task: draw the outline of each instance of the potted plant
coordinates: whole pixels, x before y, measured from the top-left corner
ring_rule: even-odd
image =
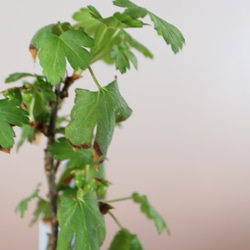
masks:
[[[9,88],[1,92],[3,97],[0,101],[0,150],[8,153],[15,143],[14,139],[15,135],[13,127],[17,126],[22,128],[22,135],[17,145],[18,150],[26,140],[33,144],[41,134],[46,137],[47,144],[44,151],[45,157],[44,167],[48,188],[48,194],[46,198],[39,197],[39,183],[34,192],[19,203],[16,209],[23,217],[28,206],[29,200],[37,199],[37,205],[32,223],[41,220],[49,222],[51,229],[48,239],[48,249],[53,250],[83,249],[99,250],[105,238],[106,231],[104,215],[109,214],[114,220],[120,229],[114,238],[109,249],[143,249],[138,237],[130,232],[122,226],[112,212],[113,202],[130,199],[139,204],[142,212],[146,215],[148,219],[153,220],[159,234],[164,230],[169,231],[166,222],[150,203],[145,195],[134,193],[127,197],[108,201],[104,199],[110,183],[116,181],[105,179],[104,165],[115,127],[131,116],[132,111],[120,92],[116,77],[108,85],[104,85],[96,77],[91,65],[100,60],[108,64],[113,65],[123,74],[130,68],[130,63],[137,69],[137,59],[133,51],[138,52],[149,58],[153,57],[152,53],[142,44],[132,37],[126,30],[141,28],[148,24],[143,22],[144,17],[149,16],[158,35],[162,36],[166,43],[171,46],[172,52],[177,53],[182,48],[185,41],[180,31],[175,27],[148,10],[135,4],[128,0],[114,0],[113,4],[122,8],[122,12],[116,12],[112,16],[104,18],[94,6],[88,6],[76,12],[72,17],[77,23],[60,22],[48,25],[38,30],[32,39],[29,48],[34,61],[38,58],[43,70],[42,74],[18,73],[13,73],[6,79],[6,83],[11,83],[23,79],[22,86]],[[74,82],[80,79],[86,70],[88,70],[98,90],[96,91],[80,88],[75,89],[75,101],[70,116],[58,116],[58,110],[63,109],[64,101],[69,95],[69,88],[73,88]],[[56,181],[58,169],[62,169],[61,174]],[[25,77],[31,77],[34,81],[28,82]]]

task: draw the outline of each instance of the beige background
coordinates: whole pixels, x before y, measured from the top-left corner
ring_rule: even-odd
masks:
[[[153,29],[149,27],[144,30],[131,32],[151,49],[155,56],[153,61],[138,56],[139,71],[132,69],[128,74],[122,76],[112,68],[98,64],[93,67],[100,82],[104,85],[110,82],[117,73],[122,94],[134,111],[132,117],[116,132],[109,152],[107,166],[107,178],[114,184],[110,190],[108,199],[129,196],[134,191],[148,195],[149,200],[168,222],[172,232],[171,238],[164,234],[158,237],[152,221],[148,221],[139,212],[138,206],[129,201],[117,204],[114,213],[123,225],[138,235],[147,250],[250,250],[250,158],[249,154],[250,144],[250,73],[249,69],[250,53],[250,2],[246,0],[213,0],[207,1],[197,0],[141,1],[134,1],[146,7],[181,29],[186,39],[186,45],[181,53],[175,57],[160,37],[156,37]],[[110,0],[94,1],[52,1],[17,0],[0,2],[1,35],[0,59],[0,90],[5,89],[4,79],[12,72],[40,72],[39,66],[34,67],[28,51],[29,42],[36,30],[45,25],[60,20],[71,20],[72,13],[89,4],[95,5],[104,16],[111,14],[114,9]],[[43,151],[45,139],[39,147],[33,147],[27,144],[16,154],[14,149],[10,155],[1,153],[0,180],[0,249],[8,250],[25,249],[29,250],[38,249],[38,226],[27,227],[35,204],[31,203],[29,211],[22,220],[14,212],[15,206],[21,199],[32,192],[37,184],[42,180],[42,195],[46,193],[43,171]],[[107,240],[102,249],[107,249],[109,242],[118,228],[112,220],[107,217]],[[92,83],[87,71],[84,77],[76,86],[85,87]],[[73,99],[72,95],[65,112],[69,111]]]

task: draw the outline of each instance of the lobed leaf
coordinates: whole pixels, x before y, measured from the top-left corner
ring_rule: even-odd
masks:
[[[22,78],[31,76],[32,77],[37,77],[33,74],[27,73],[12,73],[14,74],[10,74],[8,78],[5,79],[5,83],[8,83],[16,81],[21,79]]]
[[[130,35],[126,32],[124,30],[124,38],[127,43],[132,47],[135,48],[138,52],[142,53],[145,57],[148,57],[152,59],[153,58],[153,54],[143,45],[140,43]]]
[[[132,63],[137,70],[137,59],[135,56],[124,43],[121,43],[119,46],[115,45],[113,47],[110,56],[111,54],[111,59],[114,59],[116,64],[116,69],[119,69],[121,73],[125,73],[127,69],[130,69],[130,62],[132,62]]]
[[[91,59],[91,55],[84,47],[90,48],[94,45],[93,39],[88,36],[84,31],[80,30],[69,30],[64,32],[59,36],[52,33],[46,32],[40,33],[36,39],[37,44],[38,48],[41,48],[39,55],[40,63],[43,68],[43,73],[47,78],[48,82],[54,85],[58,84],[65,75],[66,69],[66,57],[73,69],[78,70],[79,68],[83,70],[87,68]]]
[[[168,234],[170,234],[170,231],[166,223],[159,213],[158,213],[150,203],[145,195],[141,196],[137,193],[133,193],[132,197],[133,201],[140,204],[141,206],[141,211],[146,214],[147,218],[153,220],[157,229],[158,234],[161,234],[164,229],[166,229]]]
[[[91,53],[92,57],[91,64],[99,60],[103,60],[109,64],[116,64],[116,68],[123,73],[129,68],[129,60],[137,67],[137,60],[134,54],[132,53],[131,48],[135,48],[145,56],[152,58],[152,55],[148,49],[144,46],[138,42],[125,32],[125,28],[139,28],[145,25],[141,20],[135,19],[129,15],[125,13],[121,13],[117,12],[114,15],[104,19],[96,9],[92,9],[92,6],[89,6],[88,9],[82,9],[78,12],[74,14],[73,18],[78,22],[76,26],[79,27],[83,27],[86,32],[90,35],[94,37],[95,42],[95,46],[91,48]]]
[[[158,34],[159,35],[163,36],[163,37],[165,41],[168,45],[171,45],[172,50],[175,54],[179,52],[180,49],[182,49],[183,45],[185,42],[185,40],[183,36],[179,30],[176,27],[155,15],[156,14],[150,13],[149,14],[152,21],[153,21],[155,30],[157,30]]]
[[[129,15],[133,18],[140,18],[138,17],[144,18],[148,13],[147,9],[146,9],[135,4],[129,0],[116,0],[112,2],[114,3],[113,4],[120,7],[126,8],[128,9],[124,12]]]
[[[24,110],[19,107],[20,104],[18,100],[12,99],[14,100],[4,99],[0,101],[0,146],[3,148],[10,148],[14,145],[14,141],[15,133],[12,127],[12,125],[21,126],[29,122],[28,113]]]
[[[50,148],[49,149],[50,153],[54,155],[56,159],[61,161],[69,159],[68,167],[72,167],[81,166],[84,164],[89,164],[93,163],[93,156],[94,158],[93,151],[90,149],[87,150],[83,149],[79,149],[75,151],[73,149],[72,145],[70,145],[70,144],[66,138],[59,138],[58,141],[54,142]]]
[[[17,101],[18,102],[18,106],[20,106],[22,103],[22,95],[20,89],[20,87],[14,87],[16,88],[11,88],[7,90],[7,91],[3,93],[4,97],[9,98],[7,99],[13,100],[13,99]]]
[[[72,144],[78,147],[91,147],[93,140],[94,139],[94,146],[99,156],[100,155],[106,156],[108,147],[112,138],[116,122],[121,122],[127,119],[130,115],[132,111],[120,94],[118,87],[117,81],[115,80],[107,86],[96,92],[80,89],[76,89],[76,101],[71,113],[71,122],[65,129],[66,138],[69,139]],[[96,134],[94,138],[94,130],[96,126]]]
[[[51,217],[50,207],[50,203],[47,201],[41,198],[39,198],[39,200],[37,204],[37,206],[34,212],[33,211],[33,216],[34,216],[30,224],[32,225],[38,221],[38,220],[45,219],[50,219]]]
[[[176,27],[162,19],[156,15],[146,9],[139,6],[133,3],[129,0],[114,0],[113,4],[120,7],[126,8],[125,13],[133,18],[139,18],[139,17],[143,18],[148,14],[154,24],[154,27],[158,34],[158,35],[162,36],[167,44],[172,46],[171,47],[172,51],[175,53],[179,52],[180,48],[181,50],[185,41],[185,40],[182,34]]]
[[[52,88],[52,87],[49,83],[45,81],[40,78],[39,77],[35,83],[34,82],[34,87],[37,88],[37,91],[42,93],[43,104],[46,105],[50,105],[50,102],[56,100],[56,95]]]
[[[123,250],[143,250],[143,248],[137,236],[132,234],[126,229],[122,229],[116,234],[113,240],[109,249],[107,250],[118,250],[116,249]]]
[[[82,8],[82,9],[74,14],[73,17],[74,20],[78,22],[77,23],[75,26],[76,27],[83,27],[84,31],[89,35],[92,36],[95,32],[100,24],[100,22],[96,19],[95,19],[91,13],[92,13],[89,8]]]
[[[61,230],[59,234],[57,247],[61,250],[68,250],[71,244],[73,238],[75,235],[75,249],[88,250],[99,250],[102,244],[106,234],[106,229],[105,224],[104,217],[99,211],[97,198],[95,192],[89,192],[81,198],[72,198],[75,194],[72,195],[68,190],[63,193],[61,200],[61,205],[58,211],[59,227],[60,225]]]
[[[36,188],[34,192],[28,197],[22,200],[17,206],[15,210],[15,212],[20,212],[21,219],[22,217],[23,219],[26,209],[27,211],[28,205],[28,204],[32,199],[37,198],[38,198],[38,194],[40,190],[41,183],[39,183]]]
[[[25,141],[26,140],[27,140],[31,143],[36,140],[35,132],[35,128],[32,127],[28,125],[24,124],[22,127],[22,133],[21,138],[17,144],[17,146],[16,150],[18,151]]]

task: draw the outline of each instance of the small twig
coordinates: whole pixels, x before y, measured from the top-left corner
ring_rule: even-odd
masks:
[[[58,160],[55,165],[55,172],[57,172],[58,168],[60,165],[61,161]]]
[[[68,97],[68,90],[70,86],[74,83],[74,81],[81,78],[82,77],[74,73],[73,75],[69,77],[68,75],[65,79],[63,90],[62,88],[60,95],[60,99],[65,99],[63,98]]]

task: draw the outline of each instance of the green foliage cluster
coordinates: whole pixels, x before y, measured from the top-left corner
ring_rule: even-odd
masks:
[[[15,133],[12,127],[19,126],[22,130],[22,136],[17,145],[18,150],[26,140],[31,143],[35,142],[40,134],[44,135],[48,140],[46,157],[51,159],[52,164],[45,165],[46,173],[51,177],[48,181],[50,194],[55,185],[56,201],[51,197],[44,199],[39,196],[40,183],[33,193],[19,204],[16,209],[23,217],[29,202],[33,199],[37,199],[37,207],[34,213],[33,223],[40,219],[51,220],[52,226],[55,220],[53,216],[53,206],[57,205],[56,215],[58,219],[60,231],[57,242],[57,246],[49,245],[48,249],[66,250],[70,249],[83,250],[99,250],[105,238],[106,230],[104,215],[109,214],[116,222],[120,230],[115,236],[108,250],[140,250],[144,248],[136,235],[131,233],[120,224],[117,219],[110,211],[113,207],[110,203],[129,199],[140,205],[141,210],[149,220],[153,220],[160,235],[164,229],[169,233],[167,225],[162,217],[149,202],[146,196],[135,193],[129,197],[106,201],[105,196],[110,183],[105,177],[104,170],[104,164],[116,125],[128,119],[132,111],[120,93],[117,79],[106,86],[101,86],[97,80],[91,67],[93,63],[101,60],[108,64],[114,65],[123,74],[129,69],[131,64],[137,69],[137,59],[134,51],[141,53],[146,57],[153,58],[152,54],[146,47],[131,36],[126,30],[130,29],[141,28],[148,24],[144,23],[143,19],[148,15],[152,21],[157,34],[163,37],[167,45],[171,46],[172,51],[176,53],[181,49],[185,41],[181,33],[177,28],[146,9],[139,6],[128,0],[114,0],[113,5],[123,8],[124,12],[116,12],[112,16],[104,18],[95,7],[89,6],[80,10],[73,15],[76,24],[64,23],[58,23],[45,26],[37,32],[31,40],[30,49],[35,60],[37,54],[43,70],[42,76],[28,73],[13,73],[6,79],[6,83],[11,83],[23,79],[22,87],[13,87],[2,92],[4,98],[0,100],[0,149],[13,148]],[[58,117],[57,110],[63,107],[63,101],[68,95],[68,90],[75,80],[79,79],[85,70],[89,71],[99,91],[92,91],[85,89],[75,89],[76,97],[70,117]],[[51,183],[62,161],[65,161],[65,167],[57,183]],[[66,72],[67,61],[74,71],[73,76],[68,76]],[[27,76],[34,80],[30,82],[26,81]]]

